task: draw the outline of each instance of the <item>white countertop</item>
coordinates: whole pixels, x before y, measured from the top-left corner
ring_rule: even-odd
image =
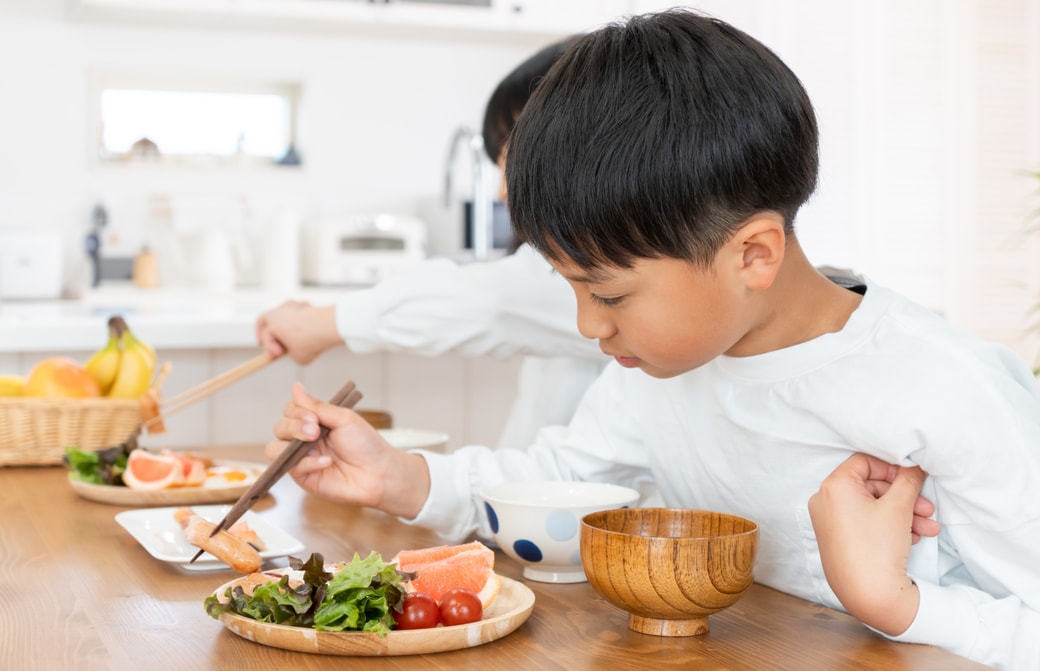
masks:
[[[302,288],[290,294],[247,288],[218,293],[195,289],[138,289],[130,285],[112,285],[93,290],[79,300],[23,301],[0,301],[0,352],[91,351],[104,344],[108,318],[116,313],[122,315],[136,334],[156,348],[177,349],[237,348],[255,346],[254,322],[260,313],[290,299],[305,300],[315,304],[329,304],[345,289],[329,288]]]

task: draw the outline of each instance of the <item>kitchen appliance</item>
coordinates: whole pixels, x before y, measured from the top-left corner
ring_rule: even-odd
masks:
[[[200,288],[215,291],[232,291],[237,284],[239,275],[252,265],[252,257],[244,236],[221,229],[193,230],[177,235],[176,258],[181,284],[191,288]]]
[[[63,271],[63,246],[61,233],[53,230],[0,229],[0,298],[13,299],[58,299],[62,293]]]
[[[305,225],[302,231],[302,276],[305,283],[321,285],[367,285],[377,283],[395,274],[404,268],[425,258],[426,224],[417,218],[388,214],[354,214],[338,216],[327,216]]]

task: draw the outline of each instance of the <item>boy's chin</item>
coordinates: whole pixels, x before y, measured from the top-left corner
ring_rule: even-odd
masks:
[[[660,379],[667,379],[681,375],[689,371],[691,369],[666,369],[657,367],[643,362],[638,367],[642,372],[652,377]]]

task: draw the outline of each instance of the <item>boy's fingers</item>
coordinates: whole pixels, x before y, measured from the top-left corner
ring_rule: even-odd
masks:
[[[934,537],[938,535],[941,529],[941,525],[936,521],[926,517],[914,516],[911,525],[911,532],[918,537]]]
[[[903,467],[899,468],[891,485],[885,496],[894,500],[897,504],[901,503],[916,511],[919,504],[920,494],[927,475],[919,466]]]
[[[340,407],[317,399],[310,395],[300,382],[295,382],[292,389],[293,402],[299,407],[314,413],[318,424],[332,430],[350,422],[350,414]],[[307,417],[304,415],[297,414],[298,417]],[[305,430],[310,428],[309,424]]]

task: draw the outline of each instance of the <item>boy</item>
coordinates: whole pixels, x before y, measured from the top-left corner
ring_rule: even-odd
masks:
[[[677,10],[604,28],[581,39],[560,58],[529,102],[510,139],[507,170],[510,211],[518,237],[544,253],[577,295],[579,330],[616,359],[590,389],[569,426],[545,428],[526,452],[468,446],[450,455],[400,454],[380,443],[354,414],[317,403],[297,388],[275,435],[313,439],[319,422],[331,428],[330,438],[293,473],[303,487],[345,501],[373,506],[457,538],[488,529],[474,498],[482,486],[496,481],[541,478],[603,480],[634,486],[653,480],[667,505],[727,511],[760,523],[756,581],[847,612],[895,640],[934,644],[1002,669],[1040,669],[1040,400],[1030,370],[1007,350],[954,331],[938,317],[870,282],[851,291],[826,279],[808,262],[793,233],[794,216],[816,186],[817,132],[813,109],[796,77],[766,47],[724,23]]]

